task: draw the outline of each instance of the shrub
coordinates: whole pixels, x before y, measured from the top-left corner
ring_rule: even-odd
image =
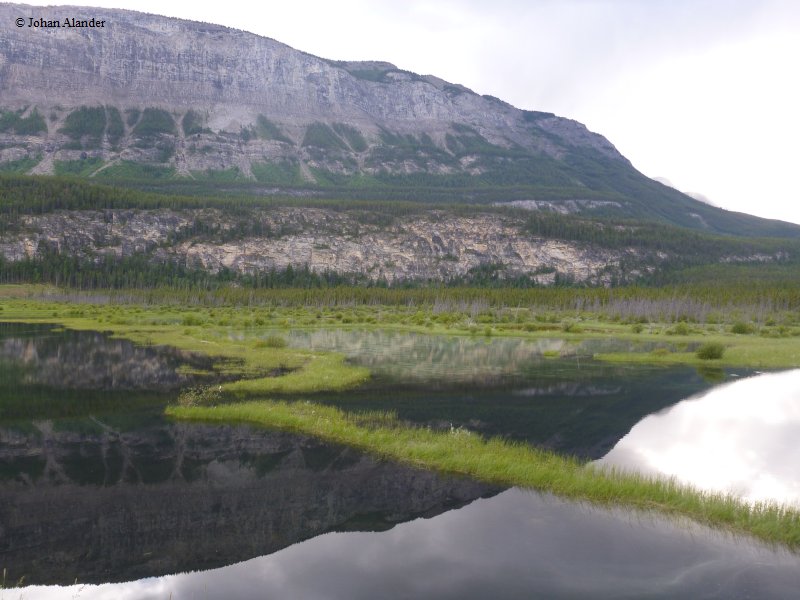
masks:
[[[688,325],[683,322],[679,322],[672,328],[665,333],[673,335],[689,335],[690,329]]]
[[[281,348],[287,347],[288,343],[285,339],[277,335],[270,335],[263,339],[256,342],[255,346],[258,347]]]
[[[753,333],[754,330],[752,326],[746,323],[742,322],[735,322],[731,328],[731,332],[735,334],[748,334]]]
[[[182,326],[201,326],[206,322],[202,318],[197,315],[192,314],[185,316],[182,320]]]
[[[697,349],[696,354],[700,359],[705,360],[721,359],[724,353],[724,346],[720,343],[714,342],[710,342],[702,345]]]

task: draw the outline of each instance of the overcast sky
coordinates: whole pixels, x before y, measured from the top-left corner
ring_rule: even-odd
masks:
[[[717,206],[800,223],[800,196],[794,181],[800,169],[800,0],[405,0],[302,0],[256,3],[237,0],[184,2],[110,0],[82,4],[132,9],[222,24],[264,35],[319,56],[334,59],[390,61],[403,69],[439,77],[500,98],[520,108],[547,111],[583,122],[592,130],[604,135],[647,176],[664,178],[683,191],[702,194]]]

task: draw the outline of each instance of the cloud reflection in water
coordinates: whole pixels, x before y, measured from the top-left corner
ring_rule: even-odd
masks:
[[[762,374],[715,388],[643,419],[598,463],[643,472],[674,476],[677,480],[708,490],[735,494],[749,501],[773,500],[800,506],[800,446],[797,442],[800,437],[800,369],[778,373]]]

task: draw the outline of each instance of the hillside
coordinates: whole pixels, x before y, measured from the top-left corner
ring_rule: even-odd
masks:
[[[1,4],[0,19],[9,24],[17,17],[63,18],[63,13],[89,14],[107,23],[97,29],[7,27],[0,39],[0,171],[24,174],[70,175],[146,189],[185,194],[284,195],[338,199],[405,200],[445,203],[510,203],[538,211],[655,221],[719,234],[799,237],[800,226],[722,210],[702,203],[642,175],[606,139],[574,121],[546,113],[524,110],[433,76],[410,73],[388,63],[334,61],[312,56],[270,39],[224,27],[119,10],[39,7]]]
[[[512,285],[522,287],[558,284],[598,285],[674,281],[691,278],[740,279],[743,267],[756,266],[759,273],[771,280],[795,281],[800,240],[719,236],[674,226],[643,221],[596,219],[505,206],[424,204],[419,202],[322,200],[310,198],[277,197],[269,198],[165,195],[59,178],[0,175],[0,282],[47,282],[78,287],[147,287],[161,284],[214,286],[228,282],[258,287],[358,285],[382,286],[457,285]]]

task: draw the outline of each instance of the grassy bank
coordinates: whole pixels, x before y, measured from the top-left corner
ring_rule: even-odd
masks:
[[[331,441],[346,444],[391,459],[419,466],[468,476],[492,483],[521,486],[595,504],[657,511],[665,514],[689,518],[699,523],[783,545],[793,549],[800,547],[800,512],[766,504],[751,506],[728,496],[701,492],[671,481],[599,470],[577,461],[522,444],[514,444],[498,439],[485,439],[460,428],[443,433],[401,425],[392,414],[348,414],[334,408],[310,402],[280,402],[264,400],[214,406],[170,406],[166,413],[174,418],[218,422],[245,422],[307,434]]]

